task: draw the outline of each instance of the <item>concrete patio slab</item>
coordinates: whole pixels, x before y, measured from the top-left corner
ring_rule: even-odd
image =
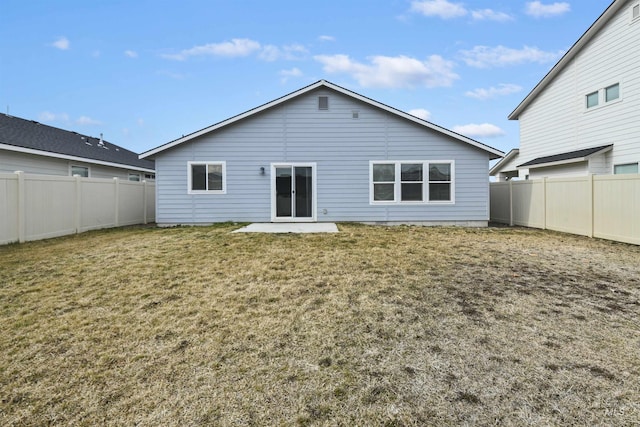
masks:
[[[245,227],[233,231],[233,233],[241,232],[272,233],[335,233],[339,232],[335,223],[253,223]]]

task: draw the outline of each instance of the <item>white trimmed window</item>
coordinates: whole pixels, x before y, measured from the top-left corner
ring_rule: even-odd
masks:
[[[596,91],[590,93],[585,96],[585,106],[587,110],[600,106],[604,107],[606,105],[615,101],[621,100],[620,83],[616,83]]]
[[[640,3],[636,3],[632,5],[631,10],[631,18],[632,22],[638,20],[640,17]]]
[[[637,163],[630,163],[628,164],[623,164],[615,165],[614,168],[614,174],[638,174],[639,172],[639,164]]]
[[[89,167],[76,165],[70,165],[70,175],[72,176],[76,176],[85,177],[85,178],[89,177],[90,170]]]
[[[428,203],[454,203],[454,161],[370,161],[370,204],[405,204]]]
[[[138,182],[141,180],[140,173],[130,172],[128,174],[128,181],[133,181]]]
[[[219,162],[188,162],[188,194],[226,194],[226,161]]]

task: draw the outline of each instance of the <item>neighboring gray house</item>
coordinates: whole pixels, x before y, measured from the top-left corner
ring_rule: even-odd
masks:
[[[37,122],[7,115],[0,113],[0,172],[9,172],[22,171],[26,173],[70,176],[77,175],[96,178],[117,178],[134,181],[149,180],[155,179],[154,161],[138,159],[138,154],[98,138],[88,136],[42,124]]]
[[[279,222],[349,221],[392,224],[396,223],[447,224],[486,226],[489,218],[489,161],[504,155],[500,151],[326,81],[322,80],[266,104],[143,153],[140,157],[156,159],[156,220],[158,224],[203,224],[228,221],[257,222]]]
[[[640,152],[640,61],[637,50],[640,43],[640,0],[615,0],[517,107],[508,117],[512,120],[518,120],[520,127],[520,147],[516,159],[502,162],[491,170],[491,174],[499,178],[513,175],[515,163],[519,178],[532,178],[575,176],[586,176],[590,174],[639,174]]]

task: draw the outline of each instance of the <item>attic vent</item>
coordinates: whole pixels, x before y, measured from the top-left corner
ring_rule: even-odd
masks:
[[[354,110],[353,112],[352,110],[352,118],[354,119],[358,119],[359,117],[359,111]]]
[[[319,96],[318,99],[318,109],[321,110],[328,110],[329,108],[329,101],[328,96]]]
[[[640,18],[640,4],[636,4],[636,5],[632,7],[632,19],[636,20],[639,16]]]

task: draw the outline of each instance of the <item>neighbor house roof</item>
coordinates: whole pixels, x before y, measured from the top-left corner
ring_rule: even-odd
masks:
[[[519,150],[520,149],[516,148],[511,150],[491,168],[489,173],[491,177],[492,176],[502,171],[503,166],[507,165],[508,163],[519,155]]]
[[[487,152],[491,155],[491,159],[500,158],[505,154],[501,151],[472,139],[414,116],[410,114],[394,108],[324,80],[321,80],[284,96],[235,116],[172,141],[141,154],[139,158],[147,158],[200,136],[244,119],[281,104],[294,98],[319,88],[328,88],[373,106],[389,112],[427,128],[434,130]]]
[[[608,145],[573,151],[549,156],[540,157],[519,165],[518,168],[528,168],[545,167],[588,160],[592,156],[603,153],[612,149],[613,145]]]
[[[0,114],[0,149],[72,160],[142,171],[154,172],[154,161],[140,159],[136,153],[101,139],[50,126],[34,121],[3,114]]]
[[[628,0],[615,0],[588,29],[534,88],[507,118],[511,120],[517,120],[521,114],[554,79],[580,52],[624,5]]]

